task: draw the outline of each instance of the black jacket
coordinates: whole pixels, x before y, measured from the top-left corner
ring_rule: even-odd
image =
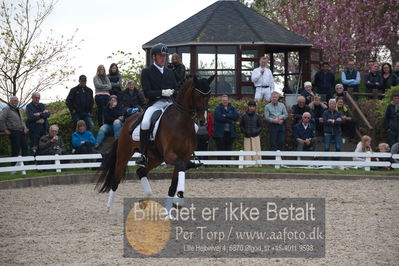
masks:
[[[395,105],[391,103],[387,106],[384,117],[384,125],[386,129],[389,129],[396,132],[399,132],[399,108],[395,112]]]
[[[43,128],[46,132],[48,127],[48,123],[47,119],[50,115],[50,111],[45,113],[42,111],[46,110],[46,106],[42,103],[40,103],[36,105],[31,102],[26,107],[26,111],[27,119],[26,124],[27,128],[31,131],[33,131],[37,129],[39,130]],[[36,122],[41,119],[45,120],[44,121],[44,123],[36,123]],[[40,116],[36,116],[32,115],[35,113],[40,113]]]
[[[133,93],[134,94],[130,94],[128,88],[125,89],[125,90],[120,93],[118,97],[123,109],[126,110],[127,108],[140,107],[142,110],[145,106],[145,102],[144,97],[140,91],[136,88],[134,88]]]
[[[124,115],[123,110],[120,104],[119,103],[116,107],[112,108],[111,109],[108,105],[104,110],[104,114],[103,112],[104,118],[104,123],[106,124],[113,125],[113,122],[119,117]]]
[[[258,114],[246,112],[242,117],[240,123],[240,129],[246,138],[255,137],[259,135],[262,129],[262,123],[260,118]]]
[[[141,83],[144,95],[148,100],[148,106],[152,106],[151,105],[158,100],[163,98],[167,99],[170,97],[162,97],[162,90],[167,89],[172,89],[177,90],[177,85],[176,80],[174,74],[172,70],[164,66],[164,70],[163,74],[159,71],[155,65],[151,65],[151,66],[142,70],[141,75]]]
[[[180,86],[181,86],[183,81],[184,81],[186,73],[185,74],[186,70],[185,65],[181,64],[176,65],[172,63],[168,65],[168,69],[169,68],[173,71],[176,81],[179,87]]]
[[[93,92],[90,88],[86,87],[85,88],[81,87],[78,85],[70,90],[66,100],[66,104],[72,114],[73,112],[80,113],[91,113],[92,111],[93,106],[94,102],[93,97]]]
[[[292,106],[292,113],[294,120],[293,126],[294,125],[298,123],[302,120],[302,117],[303,113],[308,112],[312,115],[312,120],[314,119],[312,110],[311,110],[309,106],[305,104],[306,105],[302,108],[299,107],[298,104]],[[311,120],[310,122],[312,122]]]

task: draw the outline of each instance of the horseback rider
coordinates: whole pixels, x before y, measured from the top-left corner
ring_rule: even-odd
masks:
[[[168,49],[166,45],[161,43],[158,43],[151,48],[150,54],[153,61],[152,65],[142,70],[141,75],[141,83],[144,94],[148,101],[148,107],[144,114],[140,130],[140,145],[141,157],[136,161],[136,165],[145,167],[148,161],[147,156],[150,134],[151,118],[154,112],[164,108],[172,103],[171,97],[177,88],[177,85],[173,71],[166,67],[168,53]]]

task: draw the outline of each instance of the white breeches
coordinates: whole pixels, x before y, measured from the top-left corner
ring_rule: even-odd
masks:
[[[151,119],[152,115],[155,111],[160,110],[165,108],[172,103],[171,100],[163,99],[161,99],[154,103],[152,106],[148,107],[146,111],[145,112],[141,125],[141,129],[144,130],[149,130],[151,125]]]

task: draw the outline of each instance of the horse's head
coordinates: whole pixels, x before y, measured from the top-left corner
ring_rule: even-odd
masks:
[[[211,91],[210,85],[215,77],[216,75],[211,76],[207,79],[199,79],[194,75],[183,84],[178,95],[176,103],[178,108],[185,112],[189,113],[202,125],[207,124],[208,110],[208,102],[210,97]]]

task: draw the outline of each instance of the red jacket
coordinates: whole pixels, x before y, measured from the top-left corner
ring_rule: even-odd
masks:
[[[212,112],[208,112],[208,135],[209,137],[212,136],[213,132],[214,123],[214,119],[211,113]]]

